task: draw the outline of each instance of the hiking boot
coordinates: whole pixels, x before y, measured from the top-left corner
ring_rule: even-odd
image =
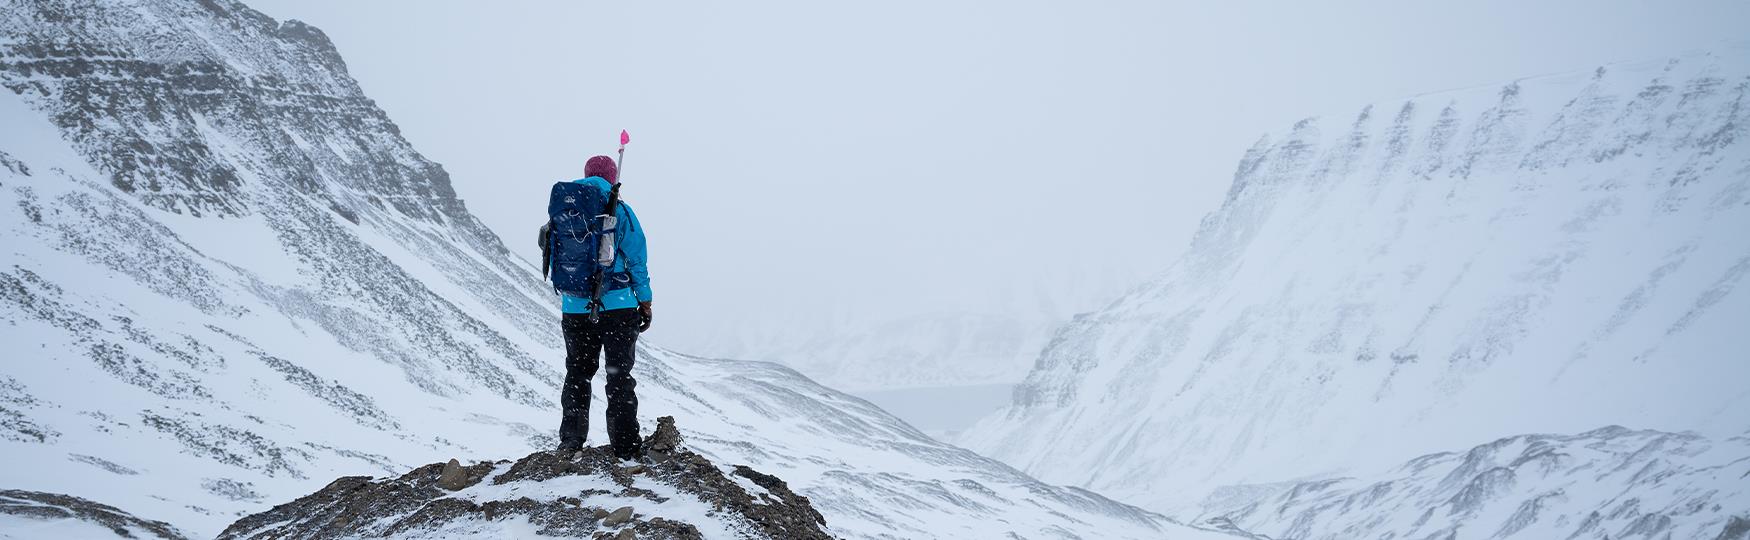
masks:
[[[645,455],[642,445],[632,446],[633,447],[615,448],[613,451],[616,458],[623,461],[642,461]]]
[[[580,451],[584,447],[584,443],[580,441],[562,441],[557,448],[556,451],[563,453]]]

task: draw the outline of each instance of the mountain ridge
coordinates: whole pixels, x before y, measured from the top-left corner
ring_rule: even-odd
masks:
[[[1436,537],[1480,530],[1497,537],[1569,537],[1601,534],[1610,538],[1740,538],[1750,523],[1750,512],[1741,506],[1748,496],[1741,483],[1750,473],[1750,436],[1713,441],[1701,436],[1608,426],[1576,435],[1529,434],[1503,438],[1459,452],[1445,452],[1416,457],[1390,471],[1359,478],[1338,478],[1271,486],[1235,486],[1216,491],[1196,510],[1197,520],[1221,529],[1273,538]],[[1604,501],[1592,502],[1589,493],[1610,494]]]
[[[1051,481],[1084,486],[1170,514],[1197,494],[1226,485],[1322,477],[1519,432],[1575,433],[1612,423],[1704,432],[1721,439],[1742,433],[1750,398],[1723,381],[1748,375],[1730,356],[1744,344],[1732,327],[1750,314],[1739,285],[1750,268],[1750,245],[1733,232],[1750,225],[1750,161],[1748,48],[1737,47],[1675,59],[1619,65],[1368,106],[1361,113],[1297,121],[1283,134],[1263,137],[1241,157],[1225,202],[1203,219],[1186,255],[1160,276],[1103,310],[1078,317],[1059,329],[1006,411],[989,418],[957,440]]]

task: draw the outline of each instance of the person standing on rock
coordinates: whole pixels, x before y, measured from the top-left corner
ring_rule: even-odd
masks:
[[[549,205],[549,222],[541,228],[540,240],[543,251],[543,269],[561,296],[563,338],[567,349],[565,378],[561,396],[562,418],[559,430],[559,451],[577,451],[585,445],[591,396],[590,385],[605,352],[606,364],[605,382],[607,434],[614,454],[621,459],[635,459],[643,455],[633,374],[637,339],[652,323],[652,291],[648,274],[645,232],[631,208],[619,199],[618,166],[610,156],[594,156],[585,163],[585,178],[555,184]]]

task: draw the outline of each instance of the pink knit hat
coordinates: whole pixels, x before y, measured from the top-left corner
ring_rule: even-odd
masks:
[[[590,158],[586,163],[585,168],[585,177],[599,176],[603,178],[611,184],[617,184],[617,167],[612,157],[604,155],[598,155]]]

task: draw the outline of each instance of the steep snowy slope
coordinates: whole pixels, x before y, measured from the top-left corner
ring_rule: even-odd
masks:
[[[0,486],[84,497],[169,523],[197,536],[209,536],[240,516],[315,491],[339,475],[398,473],[423,462],[517,457],[551,446],[560,355],[553,298],[534,270],[516,262],[455,197],[444,170],[418,155],[349,77],[335,49],[318,30],[296,22],[281,23],[225,0],[48,1],[6,2],[0,22],[0,263],[0,451],[16,464],[0,472]],[[874,407],[771,364],[698,359],[645,347],[638,368],[642,413],[677,415],[694,449],[722,465],[748,464],[783,478],[825,514],[833,533],[849,537],[1207,537],[1086,491],[1047,486],[994,461],[932,440]]]
[[[1101,311],[1077,318],[1059,331],[1005,412],[988,419],[960,440],[1046,480],[1079,485],[1157,510],[1195,501],[1214,486],[1311,478],[1524,433],[1579,433],[1614,424],[1732,438],[1750,428],[1750,296],[1744,289],[1750,261],[1750,50],[1739,47],[1663,61],[1620,65],[1375,105],[1352,117],[1307,119],[1245,152],[1224,205],[1206,217],[1187,255],[1157,279]],[[1571,491],[1575,499],[1606,495]]]

